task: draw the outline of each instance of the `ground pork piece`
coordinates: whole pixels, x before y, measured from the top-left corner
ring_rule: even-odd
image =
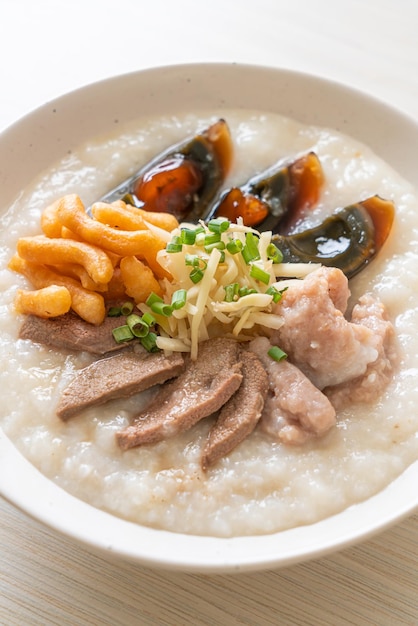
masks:
[[[144,444],[154,443],[174,436],[180,432],[189,429],[201,419],[219,410],[240,386],[242,379],[241,368],[242,370],[241,352],[239,345],[234,339],[216,338],[200,343],[198,356],[195,361],[188,359],[183,373],[173,381],[167,384],[146,409],[136,417],[134,423],[116,435],[119,446],[124,450]]]
[[[309,379],[295,366],[286,360],[276,362],[268,354],[271,345],[267,338],[261,337],[251,341],[249,348],[259,357],[269,376],[269,392],[266,399],[260,423],[263,430],[284,443],[293,444],[302,444],[310,437],[323,435],[336,424],[335,409],[325,395],[311,383]]]
[[[337,410],[350,404],[363,402],[367,403],[372,402],[380,395],[389,383],[398,364],[398,357],[393,324],[388,320],[383,304],[370,294],[366,294],[359,299],[358,303],[353,309],[351,321],[355,324],[360,324],[371,329],[373,333],[374,344],[378,354],[377,359],[369,363],[364,374],[347,382],[324,390],[333,405]]]
[[[346,313],[348,302],[350,295],[350,291],[348,287],[348,282],[347,278],[343,272],[336,268],[330,267],[327,268],[323,267],[318,270],[318,273],[325,276],[328,284],[328,290],[329,296],[336,308],[344,314]]]
[[[364,374],[368,365],[376,360],[378,356],[373,329],[358,323],[351,323],[346,320],[343,313],[349,296],[348,281],[339,269],[323,267],[308,275],[305,279],[292,283],[279,303],[275,305],[275,312],[283,317],[284,323],[280,329],[271,333],[270,337],[273,344],[280,346],[289,356],[290,361],[306,374],[315,386],[321,389],[339,384]]]
[[[242,351],[242,373],[243,377],[240,387],[222,408],[216,421],[210,431],[202,456],[202,467],[204,471],[229,453],[248,436],[252,433],[260,419],[268,389],[268,375],[258,357],[253,352]]]
[[[181,354],[166,355],[162,352],[156,353],[149,353],[144,349],[138,352],[126,351],[96,361],[77,372],[74,378],[64,390],[57,407],[57,414],[63,421],[89,407],[101,405],[113,399],[120,398],[125,398],[175,377],[180,374],[184,364],[184,360]]]

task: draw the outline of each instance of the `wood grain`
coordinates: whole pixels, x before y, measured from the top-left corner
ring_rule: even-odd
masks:
[[[280,623],[289,626],[332,626],[345,624],[355,626],[416,626],[418,619],[417,573],[418,569],[418,516],[413,516],[370,540],[329,557],[273,571],[223,576],[188,574],[147,569],[135,564],[119,561],[108,561],[33,521],[7,503],[1,500],[0,547],[1,556],[0,579],[0,624],[10,626],[128,626],[132,625],[185,626],[275,626]]]

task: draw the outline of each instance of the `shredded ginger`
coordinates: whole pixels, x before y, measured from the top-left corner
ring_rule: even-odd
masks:
[[[170,304],[173,294],[180,289],[186,290],[186,301],[182,307],[173,311],[169,317],[157,316],[161,334],[157,339],[157,346],[162,350],[188,352],[194,360],[198,356],[198,343],[217,335],[232,336],[243,341],[253,339],[256,326],[277,329],[283,324],[282,317],[274,313],[274,305],[293,280],[301,278],[318,267],[316,264],[293,264],[281,263],[281,253],[272,243],[272,232],[259,232],[243,225],[240,219],[235,225],[222,218],[192,226],[183,224],[171,233],[172,239],[165,249],[158,252],[157,259],[161,266],[171,274],[172,280],[164,280],[165,301]],[[214,223],[221,224],[220,232],[214,233],[212,229]],[[145,303],[139,307],[145,312],[148,308]],[[250,247],[250,259],[247,252]]]

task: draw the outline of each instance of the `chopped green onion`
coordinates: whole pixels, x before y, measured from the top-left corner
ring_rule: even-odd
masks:
[[[199,256],[195,254],[186,254],[185,257],[185,265],[194,267],[198,265],[199,263]]]
[[[154,292],[151,292],[146,301],[146,303],[151,309],[154,313],[168,317],[172,315],[172,309],[170,305],[164,302],[164,300]]]
[[[167,244],[166,248],[166,252],[171,253],[178,253],[182,251],[182,244],[180,243],[175,243],[171,242]]]
[[[248,286],[244,286],[239,289],[238,295],[241,297],[252,294],[258,293],[258,291],[256,289],[247,287]]]
[[[266,291],[266,294],[274,296],[273,297],[273,302],[276,303],[280,301],[282,297],[282,292],[277,290],[274,286],[270,286]]]
[[[127,301],[121,307],[121,315],[127,316],[128,315],[132,313],[134,306],[135,305],[131,302]]]
[[[252,232],[246,232],[246,242],[241,252],[244,259],[247,264],[248,264],[252,261],[260,259],[260,255],[258,247],[258,239]]]
[[[155,352],[159,351],[159,349],[156,342],[157,338],[157,334],[152,332],[149,332],[146,336],[141,339],[141,343],[144,348],[149,352]]]
[[[147,312],[142,315],[142,320],[150,327],[154,326],[156,323],[156,321],[152,314],[148,312]]]
[[[196,234],[195,245],[199,246],[203,246],[205,242],[206,234],[204,230],[203,230],[201,231],[200,231]]]
[[[191,280],[194,284],[196,284],[202,280],[204,275],[204,273],[201,269],[197,268],[195,268],[190,272],[189,276]]]
[[[129,328],[134,336],[140,338],[146,336],[149,332],[149,326],[140,316],[135,314],[132,314],[127,317],[126,321]]]
[[[181,242],[184,244],[188,245],[192,245],[195,243],[196,237],[196,229],[185,228],[181,228]]]
[[[225,296],[224,300],[227,302],[233,302],[233,301],[238,299],[239,297],[239,285],[236,281],[236,283],[232,283],[224,287],[225,291]]]
[[[268,351],[268,355],[274,360],[278,362],[287,358],[287,355],[283,350],[276,346],[272,346]]]
[[[207,261],[201,257],[196,254],[186,254],[185,259],[185,264],[186,266],[190,266],[204,270],[207,266]]]
[[[118,317],[122,315],[121,308],[121,307],[114,306],[109,308],[108,313],[107,312],[108,317]]]
[[[283,260],[283,255],[281,251],[276,247],[274,243],[270,243],[267,247],[267,257],[275,264],[281,263]]]
[[[172,309],[177,310],[185,306],[187,298],[187,291],[184,289],[179,289],[173,293],[171,301],[171,305]]]
[[[204,246],[208,246],[212,244],[217,243],[221,241],[221,234],[218,232],[211,232],[207,234],[206,233],[204,240]]]
[[[214,249],[224,250],[225,248],[226,247],[224,242],[223,241],[219,241],[206,245],[205,245],[204,249],[209,255],[213,248]]]
[[[267,285],[269,284],[271,278],[270,273],[264,270],[258,266],[253,264],[251,267],[250,272],[250,276],[256,280],[263,283]]]
[[[231,240],[227,242],[226,247],[227,251],[232,255],[236,254],[242,250],[243,246],[243,244],[241,240],[237,239],[231,239]]]
[[[170,253],[177,253],[182,251],[182,237],[177,235],[174,235],[171,240],[166,246],[166,251]]]
[[[213,232],[214,233],[222,233],[228,230],[230,225],[230,221],[225,218],[219,217],[221,218],[216,218],[212,219],[209,221],[207,226],[209,231]]]
[[[165,317],[170,317],[172,314],[172,309],[171,305],[168,304],[162,301],[163,302],[154,302],[151,306],[151,310],[156,314],[161,315]]]
[[[157,302],[164,302],[162,298],[154,292],[151,292],[146,301],[147,306],[152,307],[153,304]]]
[[[131,341],[134,337],[134,336],[130,329],[128,325],[124,325],[116,328],[112,330],[112,333],[114,338],[117,343],[122,343],[127,341]]]

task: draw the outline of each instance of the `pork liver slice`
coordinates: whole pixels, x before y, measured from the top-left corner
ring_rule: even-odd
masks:
[[[190,428],[201,419],[219,410],[238,388],[242,380],[241,367],[242,369],[241,353],[239,345],[234,339],[216,338],[200,343],[198,358],[194,361],[188,359],[187,366],[181,375],[166,385],[148,407],[136,417],[133,424],[117,434],[117,440],[120,447],[125,450],[136,446],[158,442]]]
[[[128,346],[128,342],[124,344],[118,344],[113,337],[112,330],[125,323],[125,317],[106,317],[101,325],[95,326],[83,320],[75,314],[71,312],[56,318],[45,319],[31,315],[26,317],[19,331],[19,338],[28,340],[50,347],[75,351],[86,351],[90,353],[102,355]]]
[[[162,352],[149,354],[144,349],[144,353],[126,352],[100,359],[78,372],[73,380],[64,391],[60,399],[57,409],[57,413],[60,418],[65,420],[89,407],[103,404],[113,399],[127,397],[178,376],[183,368],[184,360],[181,354],[166,356]]]
[[[206,470],[220,459],[228,454],[254,430],[261,416],[269,386],[269,382],[267,372],[256,355],[251,352],[243,351],[242,356],[243,365],[242,369],[243,379],[239,388],[226,404],[222,408],[216,422],[209,433],[207,442],[202,455],[202,468]]]

